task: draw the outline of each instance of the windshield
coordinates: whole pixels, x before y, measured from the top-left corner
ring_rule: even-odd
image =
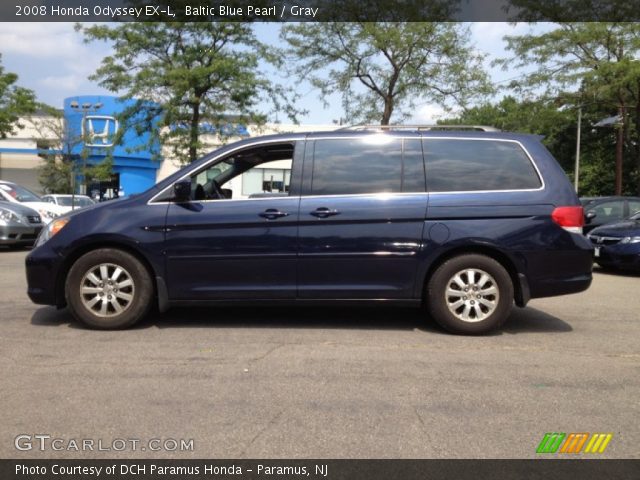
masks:
[[[42,201],[40,197],[34,193],[21,186],[12,184],[0,184],[0,188],[5,196],[9,195],[8,196],[20,202],[38,202]]]
[[[92,205],[95,203],[87,197],[79,196],[74,197],[74,202],[76,206],[84,207],[87,206]],[[63,197],[58,197],[57,200],[58,204],[62,206],[72,206],[72,196],[65,196]]]
[[[640,210],[630,217],[630,220],[640,220]]]

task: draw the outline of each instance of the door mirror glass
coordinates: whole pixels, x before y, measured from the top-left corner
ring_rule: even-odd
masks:
[[[173,187],[174,193],[174,200],[177,202],[185,202],[191,199],[191,180],[182,180],[175,183]]]

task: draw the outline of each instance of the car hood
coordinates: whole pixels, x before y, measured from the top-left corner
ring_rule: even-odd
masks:
[[[53,212],[57,214],[61,214],[66,213],[69,209],[47,202],[22,202],[19,204],[29,207],[38,211],[43,210]]]
[[[636,236],[640,236],[640,221],[627,220],[621,222],[609,224],[593,229],[590,233],[592,235],[597,235],[617,237]]]
[[[38,211],[24,204],[4,201],[0,201],[0,207],[22,216],[39,216]]]

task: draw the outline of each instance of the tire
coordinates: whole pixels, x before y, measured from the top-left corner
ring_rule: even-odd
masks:
[[[513,305],[513,285],[509,274],[501,264],[492,258],[478,254],[465,254],[449,259],[439,266],[428,281],[426,296],[427,307],[432,318],[447,331],[458,334],[476,335],[485,334],[498,328],[505,322]]]
[[[105,248],[91,251],[80,257],[72,266],[67,277],[65,293],[67,304],[74,317],[82,323],[92,328],[106,330],[127,328],[133,325],[145,316],[152,304],[154,290],[151,277],[143,264],[131,254],[117,249]]]

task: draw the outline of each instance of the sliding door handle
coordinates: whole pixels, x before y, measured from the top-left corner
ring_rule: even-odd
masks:
[[[318,208],[314,211],[310,212],[310,215],[320,218],[325,218],[336,215],[341,214],[338,210],[326,208],[327,207],[322,207]]]
[[[285,217],[289,215],[289,213],[283,212],[279,210],[275,209],[268,209],[258,215],[266,219],[273,220],[281,217]]]

